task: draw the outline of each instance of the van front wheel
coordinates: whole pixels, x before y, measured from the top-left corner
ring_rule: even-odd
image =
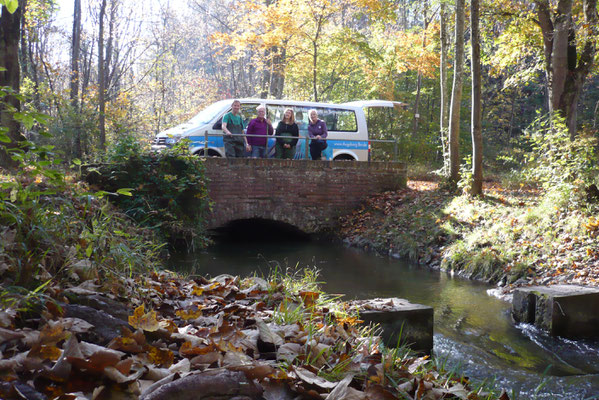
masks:
[[[208,157],[221,157],[221,155],[216,151],[212,149],[208,149]],[[204,156],[204,149],[202,149],[200,150],[193,154],[199,156]]]

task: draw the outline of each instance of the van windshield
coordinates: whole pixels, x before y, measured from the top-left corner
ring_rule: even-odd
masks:
[[[217,116],[226,108],[230,106],[232,102],[231,100],[224,100],[212,104],[203,110],[201,111],[190,120],[189,119],[188,123],[194,125],[199,125],[208,123],[212,121]]]

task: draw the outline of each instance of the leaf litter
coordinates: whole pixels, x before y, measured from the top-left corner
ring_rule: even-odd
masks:
[[[319,303],[319,292],[287,293],[280,284],[256,278],[243,279],[227,275],[208,280],[204,278],[184,278],[170,272],[165,271],[120,281],[122,287],[113,291],[122,295],[95,293],[89,281],[66,290],[53,283],[48,292],[54,294],[39,313],[8,308],[2,311],[0,334],[0,399],[90,399],[199,399],[206,398],[305,399],[492,399],[501,398],[474,388],[467,378],[437,370],[427,357],[420,357],[407,351],[392,353],[385,349],[380,340],[349,310],[333,312],[329,304]],[[106,345],[90,342],[99,321],[67,317],[65,311],[73,301],[74,292],[81,298],[101,295],[119,302],[128,309],[129,319]],[[283,303],[297,305],[293,314],[300,317],[287,323],[274,323]]]

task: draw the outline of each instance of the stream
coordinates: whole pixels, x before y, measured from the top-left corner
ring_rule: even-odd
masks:
[[[451,367],[459,366],[466,375],[476,381],[494,381],[497,386],[506,389],[512,400],[545,399],[599,399],[599,341],[574,341],[551,337],[527,324],[514,325],[510,316],[510,304],[487,294],[489,285],[450,276],[446,273],[419,267],[404,261],[380,257],[326,242],[285,242],[268,244],[264,241],[249,243],[239,242],[217,244],[204,251],[195,253],[175,254],[170,261],[170,268],[181,272],[194,273],[206,276],[214,276],[224,273],[243,276],[268,276],[271,270],[300,270],[304,268],[317,268],[323,291],[332,294],[343,294],[345,299],[358,299],[380,297],[398,297],[434,307],[434,355]]]

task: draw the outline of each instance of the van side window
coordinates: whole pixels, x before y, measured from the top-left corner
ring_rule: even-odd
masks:
[[[316,109],[319,113],[319,117],[324,120],[326,124],[329,131],[353,132],[357,132],[357,122],[355,112],[351,110],[333,109]]]
[[[255,119],[257,116],[256,108],[260,104],[254,103],[242,103],[241,106],[240,113],[243,119],[245,127],[248,123],[249,125],[250,120]]]
[[[336,114],[337,116],[337,123],[336,130],[338,131],[357,132],[357,124],[355,112],[348,110],[337,110]]]

